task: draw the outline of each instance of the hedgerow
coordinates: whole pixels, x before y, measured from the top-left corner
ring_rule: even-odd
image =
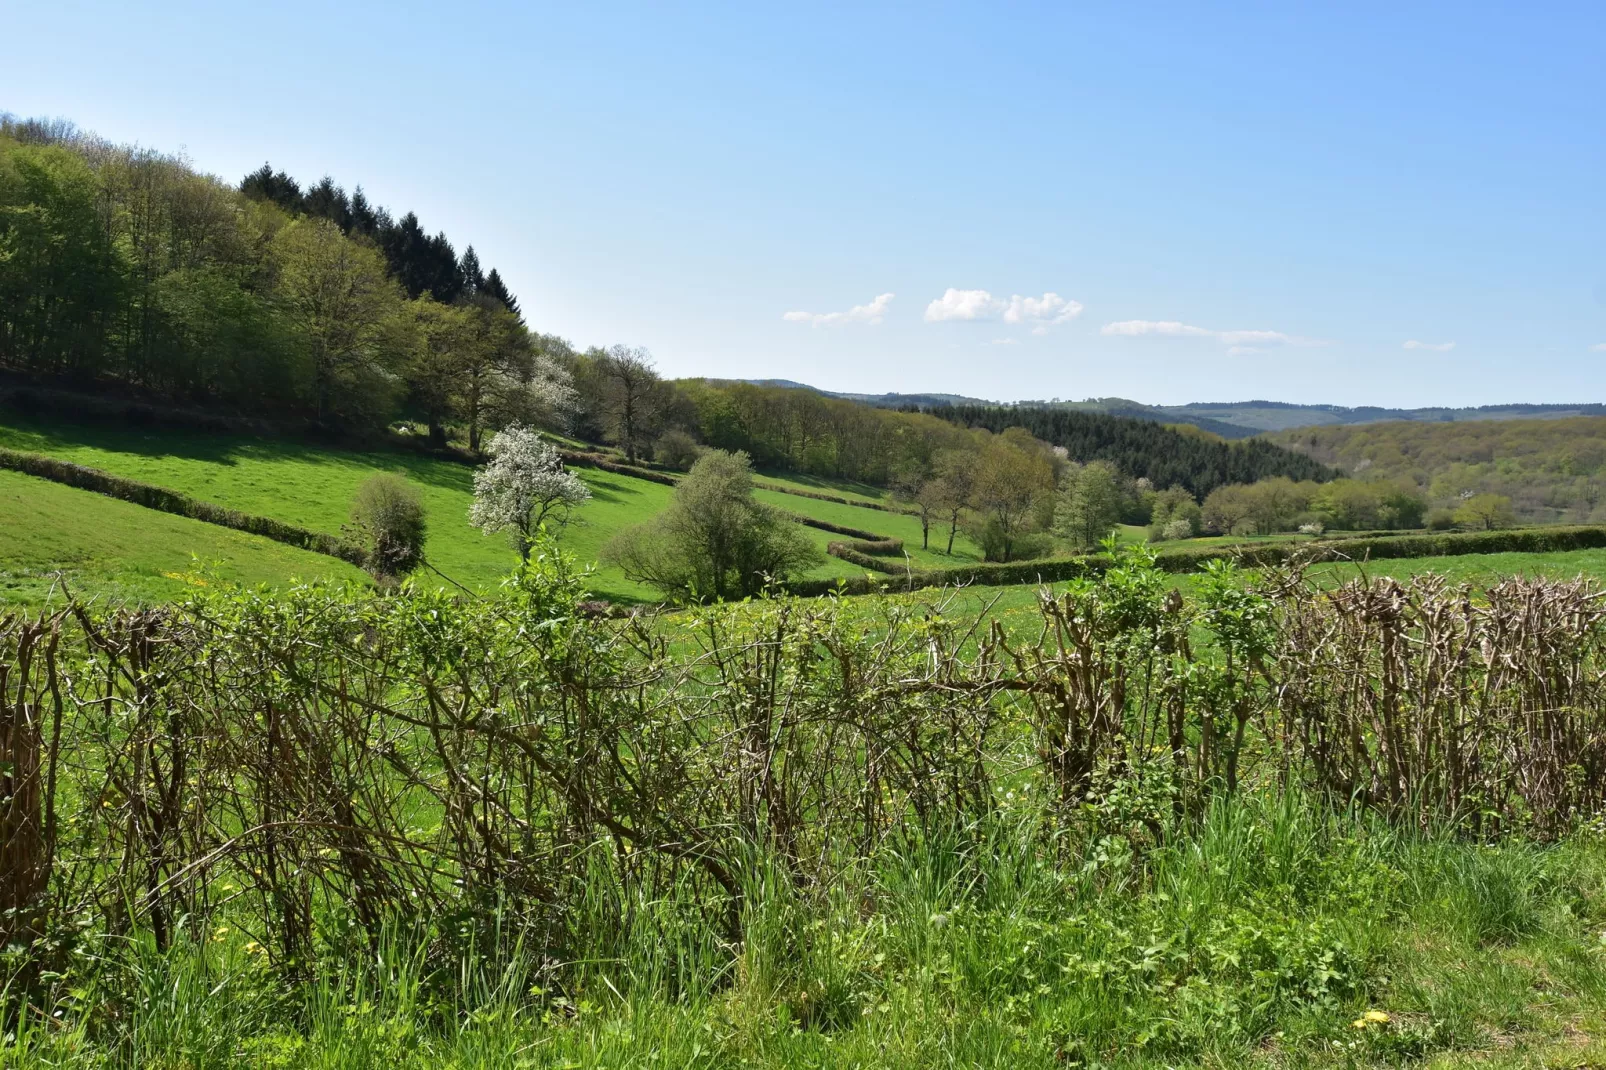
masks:
[[[289,545],[340,559],[361,567],[365,566],[367,554],[364,549],[333,536],[288,524],[271,518],[236,511],[171,490],[118,476],[97,469],[36,454],[0,448],[0,467],[128,502],[148,508],[260,536]]]

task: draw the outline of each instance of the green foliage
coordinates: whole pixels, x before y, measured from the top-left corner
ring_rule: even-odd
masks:
[[[562,419],[548,383],[555,369],[535,367],[530,340],[498,275],[483,276],[471,249],[460,266],[443,234],[427,239],[411,214],[398,223],[325,180],[305,193],[283,173],[257,172],[238,191],[194,171],[184,160],[110,145],[65,126],[0,119],[0,369],[96,390],[114,382],[168,403],[231,409],[344,435],[369,435],[386,427],[410,397],[443,445],[442,422],[447,416],[465,422],[474,449],[482,427],[517,419]]]
[[[773,585],[783,583],[819,562],[819,551],[803,537],[785,515],[753,499],[750,461],[745,454],[712,450],[702,455],[676,487],[671,507],[651,523],[618,533],[605,549],[605,558],[634,580],[654,586],[672,599],[692,602],[750,597]]]
[[[1332,470],[1308,457],[1260,439],[1227,442],[1205,433],[1190,433],[1149,421],[1051,407],[966,405],[932,409],[934,415],[959,425],[999,432],[1011,427],[1022,428],[1042,440],[1065,449],[1075,462],[1108,461],[1128,476],[1147,478],[1153,486],[1181,486],[1200,498],[1226,483],[1250,483],[1278,474],[1296,480],[1326,480],[1334,475]]]
[[[1454,510],[1462,503],[1463,495],[1492,494],[1509,497],[1517,522],[1598,522],[1606,517],[1597,513],[1606,499],[1606,417],[1582,416],[1556,419],[1491,419],[1395,421],[1346,426],[1307,427],[1271,433],[1271,440],[1354,474],[1407,482],[1434,507]]]
[[[1062,477],[1054,517],[1055,534],[1074,549],[1089,549],[1106,538],[1120,519],[1123,509],[1122,481],[1118,470],[1107,462],[1096,461],[1085,465],[1070,466]]]
[[[672,429],[659,436],[653,447],[653,458],[655,462],[670,468],[685,470],[689,469],[699,456],[701,448],[690,434],[680,429]]]
[[[351,525],[366,553],[365,566],[376,579],[392,581],[413,571],[423,563],[426,522],[421,496],[402,477],[382,472],[370,477],[359,487],[352,506]]]
[[[1463,501],[1453,514],[1455,521],[1469,528],[1489,530],[1514,526],[1516,519],[1511,500],[1503,495],[1485,493],[1473,495]]]

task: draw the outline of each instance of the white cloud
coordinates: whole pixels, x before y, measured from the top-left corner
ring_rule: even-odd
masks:
[[[986,290],[960,290],[950,287],[941,298],[931,301],[926,308],[924,317],[927,322],[940,322],[952,320],[969,321],[996,317],[1006,306],[1003,302],[995,298]]]
[[[1262,352],[1262,347],[1274,345],[1313,346],[1328,344],[1322,341],[1270,330],[1215,330],[1174,321],[1127,320],[1108,323],[1101,328],[1101,335],[1118,337],[1137,337],[1150,336],[1200,338],[1212,339],[1228,346],[1231,354],[1244,354]]]
[[[867,304],[855,306],[845,312],[813,313],[802,311],[788,311],[783,316],[784,321],[808,323],[814,326],[835,326],[848,323],[862,322],[872,324],[881,324],[888,307],[895,295],[890,292],[878,296]]]
[[[1015,345],[1019,344],[1018,339],[1007,337],[1000,337],[992,340],[989,344],[994,346],[1007,345]]]
[[[1032,325],[1034,334],[1045,334],[1050,327],[1068,322],[1080,315],[1084,307],[1080,302],[1067,299],[1053,292],[1046,292],[1039,297],[1013,295],[1007,299],[996,297],[986,290],[963,290],[948,288],[942,297],[931,301],[926,308],[924,317],[927,322],[1000,320],[1011,325]]]
[[[1602,342],[1590,347],[1592,351],[1601,352],[1606,352],[1606,342]]]
[[[1447,352],[1455,348],[1456,343],[1452,341],[1441,343],[1433,343],[1423,342],[1412,338],[1404,343],[1403,348],[1407,350],[1421,350],[1439,352]]]
[[[1004,322],[1014,324],[1030,322],[1048,325],[1055,325],[1068,322],[1080,315],[1084,307],[1080,302],[1068,300],[1053,292],[1048,292],[1037,298],[1012,295],[1003,313]]]

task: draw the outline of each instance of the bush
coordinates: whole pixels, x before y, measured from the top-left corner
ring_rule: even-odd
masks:
[[[376,580],[393,581],[416,569],[422,563],[426,524],[422,502],[417,490],[401,477],[381,472],[369,478],[359,487],[352,507],[350,529],[367,553],[366,568]]]
[[[824,556],[787,515],[753,499],[750,461],[746,454],[711,450],[704,453],[677,486],[671,506],[652,521],[617,533],[604,548],[604,558],[618,566],[631,579],[657,588],[670,598],[687,603],[751,597],[773,583],[782,583],[820,562]]]
[[[1193,537],[1193,525],[1187,518],[1177,517],[1167,522],[1161,530],[1162,539],[1168,541],[1183,540]]]
[[[1437,532],[1442,531],[1449,531],[1455,527],[1456,521],[1453,511],[1445,508],[1435,508],[1426,515],[1425,526],[1428,530]]]
[[[659,437],[653,448],[653,459],[658,464],[679,470],[689,470],[702,453],[702,447],[686,431],[673,429]]]

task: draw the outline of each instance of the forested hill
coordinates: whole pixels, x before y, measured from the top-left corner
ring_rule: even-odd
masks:
[[[1606,518],[1606,416],[1577,416],[1569,418],[1511,419],[1446,422],[1400,421],[1344,426],[1307,427],[1267,434],[1266,439],[1357,475],[1410,480],[1434,503],[1450,503],[1472,494],[1497,494],[1509,497],[1519,519],[1543,522],[1599,523]]]
[[[1229,442],[1201,433],[1191,433],[1149,421],[1055,408],[968,405],[934,407],[929,413],[952,423],[1000,432],[1009,427],[1022,427],[1038,438],[1066,449],[1072,461],[1108,460],[1133,477],[1147,477],[1158,488],[1180,485],[1202,498],[1217,486],[1232,483],[1250,483],[1273,476],[1285,476],[1295,480],[1329,481],[1337,473],[1310,456],[1258,439]]]

